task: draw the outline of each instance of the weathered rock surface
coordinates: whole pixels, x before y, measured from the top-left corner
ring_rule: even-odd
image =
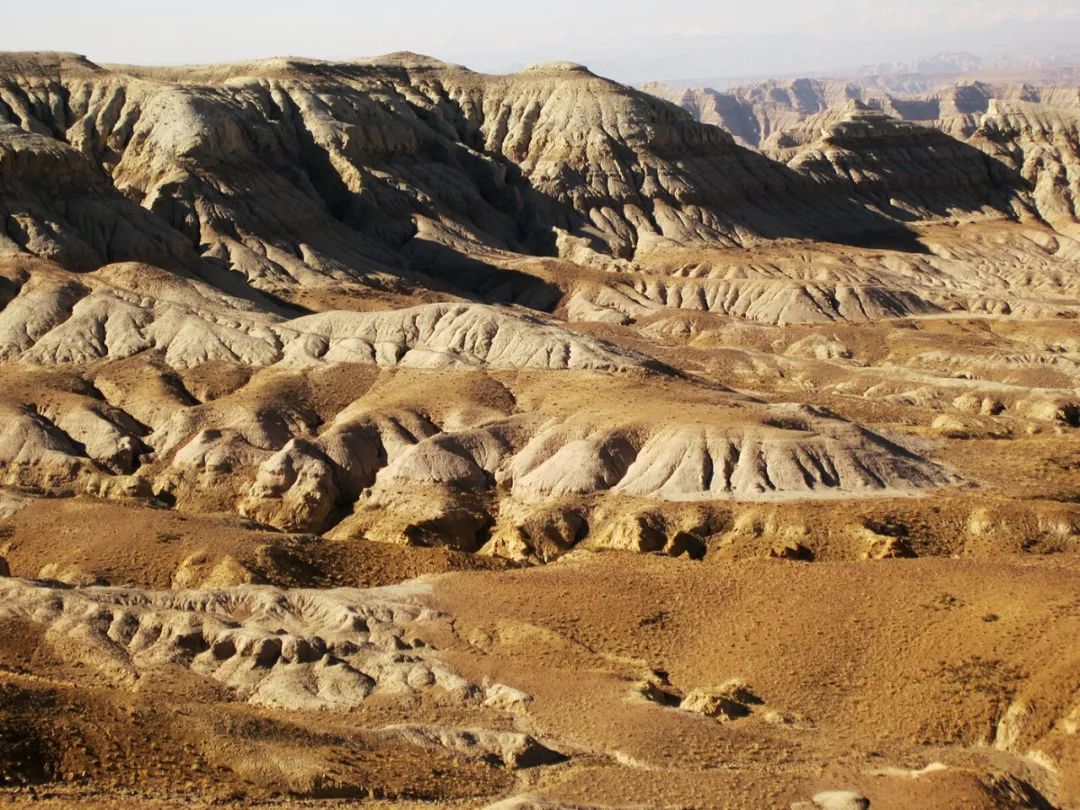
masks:
[[[809,807],[818,808],[822,810],[867,810],[871,806],[870,801],[856,792],[841,790],[833,790],[831,791],[824,791],[814,795]]]
[[[257,705],[295,709],[344,710],[362,703],[372,693],[414,693],[437,687],[461,701],[482,701],[484,692],[452,671],[430,649],[413,647],[406,639],[409,624],[437,617],[423,602],[421,585],[378,590],[283,591],[265,586],[245,586],[226,589],[155,592],[113,588],[66,588],[11,578],[3,580],[0,619],[24,619],[43,626],[53,648],[96,673],[106,683],[131,686],[155,666],[178,665],[213,679],[234,691],[237,698]],[[521,738],[492,736],[491,743],[504,747],[507,764],[542,756],[535,744]]]
[[[661,84],[647,85],[647,90],[682,106],[699,121],[718,125],[732,133],[738,143],[759,149],[797,169],[817,173],[826,163],[865,192],[881,181],[891,190],[912,191],[913,184],[952,183],[962,193],[989,185],[1012,188],[1012,207],[1027,214],[1034,213],[1056,229],[1075,237],[1078,218],[1076,123],[1080,100],[1076,87],[976,82],[949,83],[929,93],[902,94],[890,92],[865,81],[838,82],[801,79],[789,83],[769,82],[737,88],[725,93],[709,90],[674,91]],[[898,125],[893,125],[892,145],[882,138],[884,116],[936,129],[948,137],[933,138],[905,123],[903,145],[897,143]],[[868,136],[878,146],[871,166],[856,154],[844,155],[835,146],[855,136],[866,146]],[[874,126],[852,126],[853,114],[878,121]],[[914,162],[932,156],[933,164],[923,164],[923,171],[912,171]],[[824,135],[832,150],[815,144]],[[961,142],[968,142],[980,152],[966,151]]]
[[[122,359],[144,352],[163,351],[165,362],[179,370],[210,362],[234,362],[258,367],[278,363],[295,369],[331,363],[360,363],[418,368],[487,365],[498,368],[527,368],[624,370],[649,366],[647,358],[588,336],[569,332],[553,321],[537,315],[476,304],[434,304],[383,312],[327,312],[286,320],[263,313],[198,281],[178,279],[143,265],[114,265],[77,277],[34,264],[17,268],[9,282],[18,290],[0,314],[1,358],[42,365],[81,363],[102,359]]]
[[[583,258],[600,255],[625,258],[669,244],[741,244],[763,237],[804,236],[894,229],[907,218],[851,198],[845,191],[738,147],[721,129],[696,123],[681,109],[573,66],[545,64],[508,77],[486,76],[439,62],[402,56],[337,65],[299,60],[274,60],[217,68],[160,69],[104,68],[68,55],[9,55],[0,60],[4,192],[12,225],[5,237],[9,252],[29,252],[79,270],[130,259],[179,268],[238,291],[237,274],[261,290],[358,282],[386,290],[415,288],[453,271],[452,285],[507,300],[538,303],[551,294],[538,279],[498,280],[485,265],[460,254],[495,256],[500,251]],[[931,189],[941,207],[1003,207],[986,171],[964,165],[950,174],[966,178],[962,189],[937,180]],[[962,157],[927,145],[913,149],[889,176],[903,187],[926,177],[927,169]],[[87,180],[72,186],[60,181],[73,173]],[[50,183],[59,193],[51,198],[40,193]]]
[[[440,748],[481,758],[497,760],[502,766],[510,768],[528,768],[565,761],[566,757],[546,747],[528,735],[514,732],[500,732],[483,729],[464,729],[410,725],[384,727],[383,733],[405,740],[414,745],[426,748]]]
[[[718,687],[701,687],[691,690],[680,702],[678,708],[683,711],[701,714],[726,723],[746,717],[762,702],[744,682],[738,679],[733,679]]]
[[[337,64],[295,58],[188,68],[101,67],[71,54],[0,55],[0,576],[0,598],[0,783],[47,788],[49,800],[237,803],[344,799],[415,805],[542,807],[783,805],[829,786],[855,786],[889,807],[1068,806],[1077,798],[1076,553],[1080,546],[1076,483],[1080,389],[1080,245],[1077,241],[1075,93],[966,86],[919,99],[811,82],[773,83],[728,99],[734,137],[675,106],[563,62],[492,77],[410,53]],[[819,794],[803,808],[866,807],[864,796]]]

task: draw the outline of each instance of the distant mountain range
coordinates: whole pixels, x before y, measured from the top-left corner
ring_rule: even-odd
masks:
[[[1036,54],[1012,54],[983,57],[967,52],[944,52],[908,62],[900,61],[861,66],[854,72],[861,76],[898,75],[919,75],[964,74],[981,71],[1047,70],[1057,68],[1077,67],[1080,63],[1080,51],[1058,52],[1052,50]]]
[[[1080,50],[1049,49],[1039,53],[1019,53],[982,56],[963,51],[943,52],[906,61],[896,61],[821,71],[810,70],[795,74],[725,76],[721,75],[661,80],[659,84],[678,90],[705,88],[724,90],[770,81],[806,78],[841,80],[872,80],[877,85],[892,92],[926,93],[937,87],[943,79],[961,77],[969,79],[989,79],[1000,78],[1007,74],[1010,81],[1040,84],[1061,84],[1080,83]]]

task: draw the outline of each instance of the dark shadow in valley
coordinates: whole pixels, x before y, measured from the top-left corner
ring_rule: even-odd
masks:
[[[556,305],[564,293],[559,287],[538,277],[518,270],[490,264],[437,241],[417,239],[405,246],[404,252],[416,267],[426,275],[448,285],[464,297],[483,303],[514,304],[549,313]]]

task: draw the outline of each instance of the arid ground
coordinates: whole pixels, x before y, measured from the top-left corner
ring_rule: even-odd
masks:
[[[1062,85],[969,81],[906,93],[867,84],[769,83],[728,92],[628,88],[566,62],[495,77],[409,53],[345,63],[292,59],[179,68],[104,66],[70,53],[0,54],[0,804],[54,808],[314,806],[331,799],[377,808],[780,808],[784,810],[1080,808],[1080,90]]]

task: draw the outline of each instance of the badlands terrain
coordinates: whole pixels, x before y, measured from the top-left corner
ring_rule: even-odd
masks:
[[[1080,97],[1076,87],[969,84],[903,97],[866,84],[772,83],[731,92],[635,90],[562,62],[495,77],[409,53],[345,63],[290,59],[183,68],[103,66],[71,53],[0,54],[0,803],[48,807],[305,806],[331,799],[389,808],[779,808],[783,810],[1080,808]]]

